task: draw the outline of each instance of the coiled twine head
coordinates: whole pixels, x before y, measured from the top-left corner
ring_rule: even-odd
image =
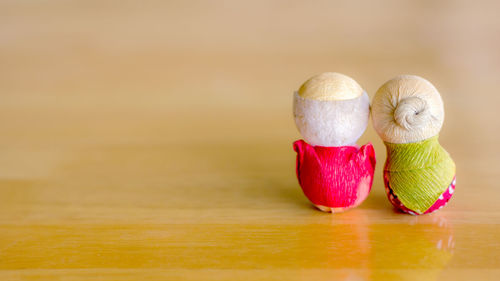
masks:
[[[428,81],[420,77],[411,75],[402,75],[390,80],[380,87],[373,98],[372,105],[372,117],[375,130],[385,142],[396,143],[408,143],[421,141],[434,136],[438,134],[442,126],[444,119],[444,112],[443,103],[440,95],[436,88]]]

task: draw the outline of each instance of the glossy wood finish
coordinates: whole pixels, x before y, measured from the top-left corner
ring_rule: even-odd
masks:
[[[500,275],[500,231],[498,121],[500,58],[500,19],[496,2],[416,2],[387,1],[383,3],[317,2],[179,2],[46,1],[25,2],[5,1],[0,3],[0,280],[13,280],[329,280],[497,280]],[[290,143],[299,137],[291,116],[292,92],[308,77],[321,71],[339,71],[353,77],[372,95],[383,82],[400,73],[418,74],[432,81],[442,93],[447,114],[440,141],[457,163],[457,191],[448,207],[434,214],[416,217],[395,213],[385,197],[380,170],[386,157],[383,145],[370,126],[359,143],[373,142],[378,156],[377,174],[371,195],[359,208],[342,214],[325,214],[313,209],[299,189],[294,172],[295,156]]]

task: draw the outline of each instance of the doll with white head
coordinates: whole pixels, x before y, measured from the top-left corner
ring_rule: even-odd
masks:
[[[357,206],[365,200],[371,188],[375,163],[374,149],[370,143],[359,148],[356,143],[367,127],[370,111],[369,98],[367,94],[356,81],[349,77],[341,74],[328,72],[317,75],[306,81],[294,95],[293,111],[296,125],[304,139],[294,142],[294,149],[297,153],[297,163],[296,170],[298,179],[304,193],[313,204],[319,209],[326,212],[340,212]]]
[[[372,116],[374,128],[382,139],[387,149],[387,158],[384,169],[384,181],[388,198],[393,205],[404,212],[415,215],[430,213],[443,207],[450,200],[455,188],[455,164],[449,155],[441,146],[438,141],[438,135],[444,122],[444,111],[443,102],[437,89],[428,81],[420,77],[411,75],[402,75],[390,80],[380,87],[373,98],[372,107]]]

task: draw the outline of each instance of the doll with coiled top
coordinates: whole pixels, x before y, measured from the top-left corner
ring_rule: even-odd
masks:
[[[438,136],[444,120],[444,109],[441,97],[436,88],[428,81],[418,76],[402,75],[388,81],[378,89],[372,101],[372,121],[375,129],[384,142],[387,150],[387,158],[383,174],[386,191],[389,201],[397,208],[409,214],[417,215],[430,213],[444,207],[451,197],[455,189],[455,164],[450,156],[438,142]]]

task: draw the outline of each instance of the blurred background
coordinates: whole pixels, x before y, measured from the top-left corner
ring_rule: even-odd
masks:
[[[58,169],[66,147],[118,145],[124,146],[217,146],[219,150],[198,157],[217,161],[219,156],[235,162],[253,148],[263,149],[261,157],[240,160],[266,165],[267,161],[277,161],[293,182],[293,154],[290,143],[300,137],[291,116],[292,93],[310,76],[327,71],[341,72],[356,79],[371,96],[382,83],[399,74],[415,74],[427,78],[439,89],[445,102],[446,118],[440,140],[453,156],[458,154],[459,183],[472,183],[468,189],[482,189],[472,184],[478,177],[493,182],[497,172],[496,161],[500,156],[495,135],[500,127],[495,110],[499,103],[498,80],[500,73],[500,19],[497,15],[500,5],[495,1],[312,1],[2,1],[0,9],[0,118],[1,140],[0,175],[4,178],[43,177]],[[379,163],[383,163],[386,151],[370,125],[360,143],[371,141],[376,145]],[[200,161],[192,161],[190,172],[198,172]],[[480,192],[470,192],[470,196],[485,196]]]
[[[122,266],[119,256],[127,251],[117,252],[115,259],[80,257],[65,260],[66,248],[54,249],[60,238],[37,235],[33,225],[52,225],[108,223],[208,223],[325,223],[332,220],[314,212],[301,192],[295,177],[295,155],[290,144],[300,138],[292,118],[292,93],[309,77],[325,71],[340,72],[354,78],[372,96],[381,84],[398,74],[415,74],[430,80],[443,95],[446,116],[440,139],[457,163],[457,193],[444,215],[449,222],[480,225],[474,230],[490,243],[457,247],[454,266],[467,265],[473,268],[498,268],[498,252],[486,249],[500,249],[495,235],[499,234],[498,179],[500,151],[498,147],[498,119],[500,63],[500,3],[496,1],[100,1],[22,1],[0,0],[0,222],[4,226],[3,245],[15,243],[22,248],[3,247],[0,256],[1,269]],[[361,207],[359,215],[365,224],[395,220],[405,224],[407,218],[388,213],[391,207],[383,192],[381,168],[385,160],[385,148],[370,125],[359,143],[374,142],[378,163],[372,194]],[[143,252],[134,263],[146,260],[151,264],[166,265]],[[457,240],[468,241],[475,234],[455,230]],[[27,259],[34,254],[42,256],[48,251],[56,258],[50,262],[46,259]],[[20,243],[18,236],[45,245],[38,248]],[[471,248],[477,249],[475,259],[465,259]],[[185,258],[187,264],[202,266],[199,260]],[[76,227],[65,231],[73,240]],[[239,256],[240,252],[228,252],[227,257]],[[258,264],[260,260],[256,258],[244,264]],[[82,232],[97,233],[94,228]]]

